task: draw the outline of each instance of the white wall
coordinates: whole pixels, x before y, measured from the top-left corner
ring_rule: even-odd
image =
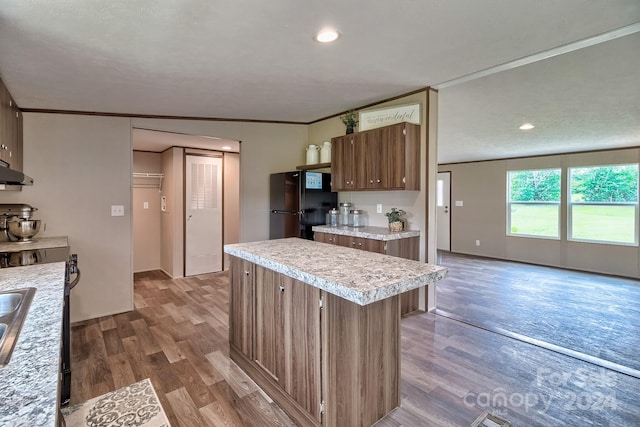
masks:
[[[72,252],[77,253],[82,274],[80,284],[71,292],[71,320],[76,321],[132,310],[133,306],[131,197],[132,152],[130,119],[124,118],[31,113],[24,113],[24,172],[34,178],[35,185],[18,192],[0,192],[0,203],[27,203],[38,208],[37,217],[46,222],[46,231],[41,232],[42,236],[68,236]],[[110,205],[124,205],[125,217],[111,217]]]

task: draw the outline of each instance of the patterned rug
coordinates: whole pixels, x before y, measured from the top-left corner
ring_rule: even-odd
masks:
[[[171,427],[150,380],[146,379],[139,382],[92,399],[81,404],[62,409],[67,427],[105,427],[116,426],[139,427]]]

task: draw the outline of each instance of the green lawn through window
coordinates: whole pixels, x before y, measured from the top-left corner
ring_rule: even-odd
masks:
[[[573,205],[572,210],[572,219],[573,229],[572,238],[576,239],[628,243],[634,243],[635,238],[634,233],[635,211],[635,207],[626,205],[612,206]]]
[[[511,234],[539,236],[544,237],[559,237],[559,225],[558,205],[541,205],[523,204],[511,203]]]
[[[634,243],[634,238],[635,206],[611,206],[573,205],[572,212],[573,239],[626,243]],[[536,205],[511,203],[511,234],[522,235],[528,235],[544,237],[559,237],[558,222],[558,205]]]

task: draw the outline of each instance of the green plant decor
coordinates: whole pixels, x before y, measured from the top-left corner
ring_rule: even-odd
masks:
[[[351,133],[355,127],[358,123],[357,116],[357,112],[354,110],[348,110],[343,116],[339,116],[344,125],[345,123],[346,129],[347,127],[348,132],[347,133]],[[348,131],[350,130],[352,131],[350,132]]]
[[[401,222],[401,218],[402,216],[406,215],[407,212],[401,209],[399,210],[396,208],[392,208],[390,212],[385,213],[388,219],[389,223],[397,222]]]

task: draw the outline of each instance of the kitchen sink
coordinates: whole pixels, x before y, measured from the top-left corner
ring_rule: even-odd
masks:
[[[18,292],[13,292],[0,294],[0,316],[3,316],[13,312],[19,307],[20,303],[23,299],[23,294]]]
[[[37,289],[31,287],[22,289],[0,292],[0,366],[4,366],[8,364],[14,347],[29,309],[31,302]]]

